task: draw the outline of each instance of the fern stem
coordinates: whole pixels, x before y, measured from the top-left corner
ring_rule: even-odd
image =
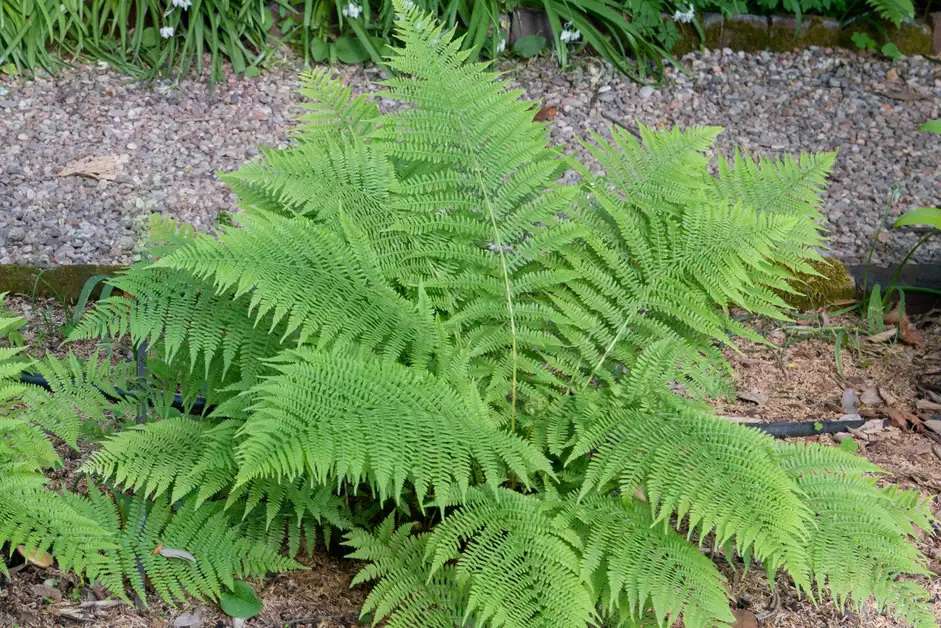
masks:
[[[501,239],[494,208],[490,196],[486,191],[479,167],[474,167],[474,173],[477,180],[478,186],[481,191],[494,233],[495,243],[500,259],[509,318],[511,338],[512,371],[511,382],[511,412],[510,423],[511,431],[515,431],[518,377],[518,355],[517,334],[510,276],[503,243]]]

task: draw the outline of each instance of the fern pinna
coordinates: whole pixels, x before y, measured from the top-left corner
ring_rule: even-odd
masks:
[[[552,626],[670,624],[709,626],[731,623],[728,583],[703,548],[731,560],[759,561],[772,579],[782,570],[811,599],[831,593],[839,604],[875,602],[916,626],[934,625],[923,589],[911,578],[927,570],[911,536],[932,524],[924,504],[913,494],[878,487],[877,469],[860,459],[825,447],[784,444],[710,414],[704,400],[729,388],[729,369],[720,350],[750,331],[728,314],[732,306],[780,319],[788,315],[783,299],[795,272],[809,272],[822,244],[817,207],[833,154],[767,161],[735,154],[710,174],[710,151],[720,128],[622,133],[592,137],[588,145],[601,175],[550,148],[545,126],[532,121],[533,108],[483,64],[469,62],[458,41],[424,13],[401,2],[397,31],[404,46],[392,53],[384,97],[401,105],[389,114],[316,70],[304,77],[307,110],[294,144],[227,176],[242,205],[239,224],[217,236],[183,236],[111,282],[121,294],[99,302],[72,337],[127,336],[150,347],[150,366],[166,390],[202,391],[214,406],[205,416],[164,415],[112,435],[84,467],[134,512],[216,521],[259,552],[250,566],[206,552],[215,574],[157,576],[156,592],[174,599],[183,591],[213,598],[231,577],[294,565],[271,551],[294,553],[331,529],[346,530],[345,542],[366,565],[357,580],[373,584],[363,613],[390,626]],[[82,512],[119,543],[133,517],[115,520],[92,494]],[[138,593],[142,581],[115,567],[108,582],[125,581]],[[567,168],[580,171],[578,185],[559,182]]]

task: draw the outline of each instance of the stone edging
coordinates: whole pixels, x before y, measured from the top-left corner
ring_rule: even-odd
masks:
[[[897,28],[889,27],[883,35],[864,25],[842,26],[838,20],[811,15],[803,16],[800,20],[790,16],[774,16],[740,15],[726,18],[716,13],[704,14],[701,21],[704,33],[702,41],[693,25],[680,25],[680,39],[671,52],[676,56],[699,49],[700,45],[713,49],[729,48],[734,50],[751,51],[765,50],[784,51],[811,46],[857,49],[851,38],[855,32],[864,32],[877,42],[892,41],[905,55],[941,56],[941,11],[930,14],[929,23],[917,20],[906,23]],[[525,35],[541,35],[551,42],[552,34],[546,14],[539,9],[517,8],[510,16],[510,45]]]
[[[904,22],[899,28],[887,28],[885,38],[866,25],[842,26],[838,20],[816,16],[803,16],[801,20],[788,16],[772,16],[740,15],[726,18],[719,14],[704,14],[702,21],[704,36],[703,45],[709,49],[724,48],[746,51],[770,50],[775,51],[784,51],[812,46],[856,49],[851,36],[856,32],[864,32],[878,42],[887,40],[893,42],[904,55],[941,56],[941,12],[931,13],[931,25],[921,21]],[[673,54],[683,54],[697,49],[700,44],[699,35],[690,27],[684,27],[680,42],[673,49]]]

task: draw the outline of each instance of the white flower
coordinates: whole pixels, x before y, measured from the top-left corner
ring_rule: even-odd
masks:
[[[579,30],[575,29],[571,23],[567,23],[561,32],[559,38],[562,43],[569,43],[577,41],[581,38],[581,34]]]
[[[504,52],[506,48],[507,42],[506,38],[502,38],[498,43],[496,47],[496,50],[497,54]]]
[[[695,10],[692,4],[690,4],[685,11],[680,11],[678,10],[674,13],[673,18],[674,21],[680,23],[688,23],[692,22],[695,16]]]
[[[363,10],[362,6],[353,2],[349,2],[342,10],[342,14],[346,17],[354,19],[358,18],[362,14]]]
[[[171,0],[172,6],[180,8],[186,10],[190,8],[193,0]]]
[[[161,37],[167,39],[173,37],[175,31],[174,27],[170,26],[166,26],[159,29],[159,33]]]

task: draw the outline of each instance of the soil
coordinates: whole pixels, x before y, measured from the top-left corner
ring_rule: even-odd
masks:
[[[728,350],[739,397],[716,401],[716,412],[737,421],[828,420],[854,413],[878,421],[852,435],[863,455],[885,469],[884,482],[919,490],[929,499],[936,516],[941,510],[941,438],[921,423],[941,411],[941,314],[932,312],[912,318],[916,332],[905,336],[920,343],[910,345],[870,329],[855,316],[834,317],[816,313],[787,324],[759,319],[747,321],[767,339],[769,344],[742,342],[738,351]],[[154,601],[148,609],[113,603],[91,587],[82,586],[70,575],[28,564],[15,567],[11,580],[0,583],[0,626],[219,626],[234,625],[215,605],[197,603],[176,609]],[[358,564],[324,551],[304,561],[310,570],[278,575],[254,584],[265,604],[262,614],[245,622],[246,626],[304,626],[327,628],[355,626],[367,589],[349,586]],[[887,628],[901,625],[879,614],[870,603],[859,609],[839,609],[830,601],[815,607],[782,577],[777,584],[778,602],[759,569],[742,576],[721,565],[731,584],[731,595],[739,619],[738,628],[757,626],[783,628]],[[26,335],[37,352],[62,352],[59,327],[66,317],[54,302],[21,300],[7,301],[14,310],[30,315]],[[941,537],[925,534],[918,540],[933,572],[941,574]],[[941,577],[924,580],[933,598],[935,613],[941,625]],[[65,483],[77,463],[69,459],[52,481]],[[810,437],[824,443],[835,443],[830,435]],[[837,335],[841,337],[839,350],[835,349]]]

